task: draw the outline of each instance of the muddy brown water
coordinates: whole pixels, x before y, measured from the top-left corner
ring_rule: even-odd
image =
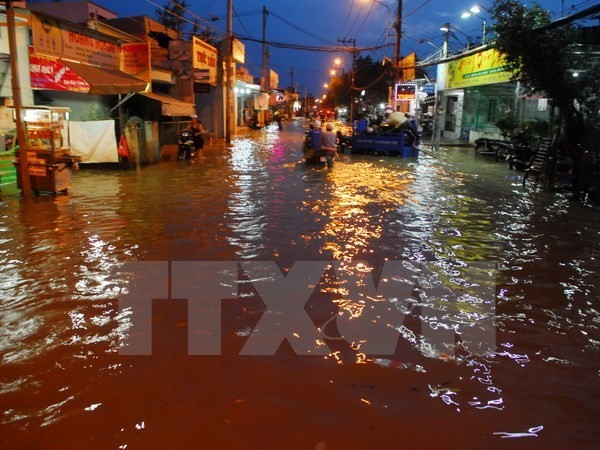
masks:
[[[286,123],[281,134],[274,128],[236,137],[231,146],[208,145],[196,163],[170,161],[136,171],[82,170],[74,173],[70,195],[22,201],[14,189],[4,189],[0,198],[0,447],[10,449],[536,449],[597,448],[599,419],[600,335],[599,293],[600,211],[570,201],[568,194],[521,188],[519,175],[502,164],[475,156],[470,148],[442,148],[438,157],[396,158],[340,154],[332,170],[306,166],[301,160],[302,122]],[[182,266],[194,276],[200,261],[210,267],[229,267],[229,278],[215,269],[213,277],[232,293],[203,317],[221,321],[191,331],[192,339],[220,338],[218,354],[189,354],[187,301],[176,298]],[[118,270],[131,261],[158,265],[160,272],[144,292],[156,298],[151,316],[151,354],[126,354],[127,340],[140,334],[122,300],[136,288],[129,273]],[[261,277],[248,271],[266,267],[266,280],[276,279],[274,267],[298,276],[266,303],[261,300]],[[396,348],[379,354],[367,351],[380,335],[392,331]],[[270,354],[269,346],[283,335],[289,337]],[[249,340],[267,336],[265,341],[248,351]],[[288,306],[304,296],[299,309]]]

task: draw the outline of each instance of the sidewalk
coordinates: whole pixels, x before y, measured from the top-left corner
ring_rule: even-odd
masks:
[[[456,139],[449,138],[442,136],[439,143],[440,146],[459,147],[474,147],[474,144],[464,140]],[[421,144],[431,146],[432,144],[430,136],[426,136],[421,138]]]

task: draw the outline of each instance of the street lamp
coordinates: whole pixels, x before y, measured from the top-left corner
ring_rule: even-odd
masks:
[[[449,23],[445,23],[440,27],[440,31],[444,32],[445,33],[444,42],[442,53],[442,58],[446,58],[448,54],[448,50],[449,38],[451,31],[451,27]]]
[[[464,45],[458,38],[454,32],[452,31],[455,31],[463,35],[467,40],[467,44],[469,45],[471,40],[471,37],[459,29],[453,26],[449,23],[445,23],[440,27],[440,31],[444,32],[446,37],[446,40],[448,40],[450,35],[451,35],[462,45]]]
[[[479,15],[481,8],[485,9],[488,13],[492,13],[490,10],[480,5],[476,4],[471,7],[468,11],[464,11],[461,15],[461,18],[464,19],[468,18],[472,15],[476,16],[482,20],[482,44],[485,44],[486,38],[486,34],[487,24],[486,19]]]

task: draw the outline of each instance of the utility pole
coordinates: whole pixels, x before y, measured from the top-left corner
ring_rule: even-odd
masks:
[[[441,136],[441,131],[439,122],[440,116],[439,112],[442,96],[439,90],[439,77],[436,81],[436,87],[434,103],[434,110],[432,124],[432,147],[435,152],[439,151]],[[443,29],[446,29],[445,33],[442,54],[442,59],[445,60],[448,58],[448,52],[450,32],[450,23],[444,24]],[[444,62],[444,67],[446,66],[447,62]],[[445,77],[444,82],[445,84]]]
[[[226,112],[225,116],[226,121],[225,140],[226,143],[230,143],[232,135],[233,125],[233,75],[232,71],[233,57],[233,0],[227,0],[227,25],[225,65],[226,65],[226,106],[225,104]]]
[[[397,15],[395,25],[396,36],[395,37],[394,65],[393,87],[392,91],[394,96],[393,100],[394,112],[397,108],[397,84],[401,78],[400,73],[400,58],[401,52],[400,48],[401,43],[402,23],[402,14],[403,4],[402,0],[398,0]]]
[[[18,60],[16,36],[15,12],[11,0],[6,0],[7,31],[8,31],[11,70],[12,80],[12,86],[17,134],[17,140],[19,147],[19,171],[22,195],[26,198],[31,197],[31,182],[29,173],[28,150],[28,141],[22,116],[22,104],[18,65]]]
[[[266,38],[267,22],[268,12],[267,8],[263,5],[262,37],[262,50],[261,73],[261,95],[265,93],[269,94],[270,90],[269,56],[267,43]],[[261,121],[261,125],[264,125],[266,122],[266,113],[263,109],[260,113],[262,118]],[[270,94],[269,97],[270,100]]]
[[[354,98],[355,76],[356,50],[356,42],[355,38],[345,39],[337,39],[337,41],[342,43],[345,45],[350,42],[353,46],[352,55],[352,66],[349,79],[350,89],[350,121],[354,120],[353,119],[354,111]]]

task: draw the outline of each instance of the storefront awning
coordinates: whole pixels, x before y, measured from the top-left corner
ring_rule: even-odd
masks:
[[[156,101],[161,102],[162,115],[167,116],[190,116],[195,114],[194,104],[184,102],[168,95],[152,93],[139,93],[143,96]]]
[[[116,69],[101,68],[94,66],[63,60],[64,64],[90,85],[88,93],[94,95],[110,95],[134,93],[144,91],[147,86],[147,82]]]

